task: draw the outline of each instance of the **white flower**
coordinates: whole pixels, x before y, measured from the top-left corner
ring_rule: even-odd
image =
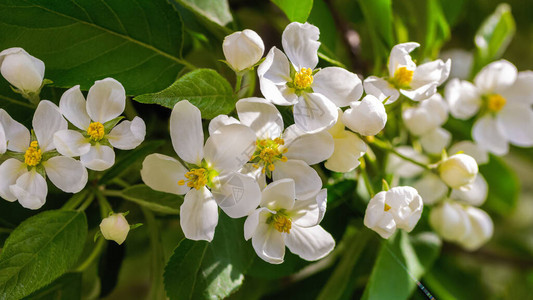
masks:
[[[175,151],[182,160],[189,164],[189,170],[177,160],[163,154],[151,154],[145,158],[141,172],[143,182],[154,190],[181,195],[185,194],[184,202],[180,208],[180,224],[187,239],[212,241],[218,220],[218,205],[231,217],[236,218],[245,216],[256,208],[260,200],[260,189],[254,178],[237,172],[250,158],[254,150],[255,135],[248,127],[238,124],[233,124],[221,127],[211,134],[205,143],[200,110],[186,100],[177,103],[173,108],[170,120],[170,129],[172,144]]]
[[[466,154],[472,157],[476,160],[477,164],[480,165],[487,163],[489,161],[489,157],[487,151],[480,147],[476,144],[471,141],[465,141],[461,141],[456,143],[449,148],[448,153],[455,154],[459,152]]]
[[[359,158],[365,154],[367,150],[367,145],[355,134],[347,130],[342,122],[343,112],[339,107],[338,111],[339,117],[335,125],[327,131],[333,136],[334,146],[334,150],[332,155],[327,160],[324,165],[328,169],[337,172],[349,172],[360,165]]]
[[[6,136],[2,123],[0,123],[0,155],[5,153],[7,150],[7,140]]]
[[[420,166],[416,165],[401,158],[392,153],[389,156],[387,167],[386,166],[387,173],[391,173],[399,176],[405,178],[412,178],[417,176],[423,173],[426,170]],[[426,164],[430,163],[429,162],[429,158],[421,153],[415,150],[409,146],[400,146],[396,147],[396,151],[401,154],[416,161]]]
[[[296,196],[300,199],[308,198],[316,194],[322,187],[322,182],[318,174],[310,165],[319,163],[330,157],[334,150],[334,142],[332,137],[328,132],[306,133],[294,125],[289,126],[285,131],[282,116],[274,105],[262,98],[247,98],[239,100],[236,104],[236,108],[240,123],[251,128],[256,137],[255,149],[251,158],[251,167],[247,167],[245,171],[255,171],[247,173],[253,173],[262,187],[266,186],[266,176],[275,180],[290,178],[294,180],[296,188]],[[213,119],[210,125],[210,131],[216,130],[221,123],[230,124],[238,121],[227,116]]]
[[[0,70],[3,77],[12,85],[21,91],[26,94],[39,92],[44,78],[45,66],[43,62],[27,53],[24,49],[16,47],[3,50],[0,54]]]
[[[125,241],[130,229],[130,226],[122,213],[114,214],[107,217],[102,220],[99,226],[103,237],[107,240],[114,240],[117,244],[121,245]]]
[[[396,228],[402,229],[409,232],[414,228],[420,219],[423,208],[423,201],[416,189],[408,186],[402,186],[393,188],[388,191],[382,191],[375,195],[370,201],[365,212],[364,225],[378,233],[382,237],[387,239],[395,232]]]
[[[330,253],[335,246],[335,242],[331,235],[318,225],[322,219],[326,209],[327,193],[325,189],[312,197],[305,199],[297,198],[295,192],[294,181],[290,179],[282,179],[273,182],[266,187],[262,193],[260,207],[247,217],[244,226],[244,234],[246,240],[252,239],[253,248],[259,257],[272,264],[279,264],[283,262],[285,251],[285,245],[293,253],[306,260],[312,261],[320,259]]]
[[[389,78],[380,78],[375,76],[371,76],[365,79],[363,84],[366,93],[375,96],[382,102],[389,97],[386,104],[394,103],[399,97],[400,92],[407,97],[415,101],[420,101],[428,98],[436,93],[436,88],[444,82],[448,78],[451,65],[450,59],[445,63],[440,59],[417,66],[413,61],[409,53],[420,45],[417,43],[411,42],[396,45],[392,49],[389,58],[388,66]]]
[[[245,30],[236,32],[225,37],[223,43],[223,49],[224,55],[227,61],[235,71],[240,71],[251,68],[253,66],[260,60],[264,52],[264,44],[260,36],[254,31],[246,28]]]
[[[434,230],[445,240],[457,243],[466,249],[472,251],[476,250],[488,241],[492,237],[493,231],[493,223],[489,215],[481,209],[475,207],[462,205],[453,201],[448,200],[433,208],[430,212],[429,221]]]
[[[0,165],[0,196],[9,201],[18,201],[23,207],[31,209],[38,209],[45,203],[47,191],[45,176],[49,178],[52,183],[60,189],[66,192],[73,193],[79,192],[86,184],[88,177],[87,171],[80,162],[71,158],[58,155],[53,142],[53,133],[67,128],[67,122],[62,116],[57,106],[50,101],[44,100],[39,103],[35,112],[32,124],[35,136],[30,136],[30,131],[21,124],[12,119],[5,111],[0,109],[0,122],[4,129],[7,142],[7,150],[20,153],[21,160],[11,157]]]
[[[265,59],[258,69],[258,75],[262,94],[268,100],[277,105],[294,105],[294,117],[296,125],[306,132],[317,132],[332,127],[337,119],[337,107],[343,107],[348,106],[350,102],[358,100],[361,96],[363,91],[362,84],[357,75],[337,67],[329,67],[322,69],[315,69],[318,62],[319,34],[319,29],[313,25],[294,22],[287,26],[282,35],[282,44],[286,55],[275,47],[270,50]]]
[[[456,49],[451,49],[443,51],[440,55],[442,59],[451,61],[451,68],[449,78],[453,78],[466,79],[469,77],[472,67],[473,63],[473,55],[471,51],[467,51],[463,49],[455,48]]]
[[[455,154],[444,160],[439,163],[438,170],[440,176],[443,181],[449,186],[455,189],[466,190],[470,189],[478,173],[478,166],[475,160],[471,157],[465,154]]]
[[[480,206],[484,203],[487,198],[488,194],[488,184],[483,176],[479,173],[478,173],[470,189],[466,190],[454,189],[451,194],[449,198],[456,200],[475,206]]]
[[[387,114],[383,104],[375,97],[371,95],[367,95],[360,101],[355,101],[350,103],[350,108],[345,111],[341,121],[350,129],[365,136],[372,136],[377,134],[384,128],[387,121]]]
[[[450,81],[445,90],[446,98],[449,104],[451,113],[455,118],[467,119],[477,114],[480,115],[473,125],[472,135],[475,142],[481,147],[497,155],[505,155],[509,149],[509,143],[523,147],[533,146],[533,131],[529,129],[533,128],[533,71],[517,72],[516,66],[505,60],[499,60],[484,67],[476,76],[473,84],[455,79]]]
[[[58,152],[69,157],[79,157],[84,166],[92,170],[101,171],[109,168],[114,164],[115,158],[113,147],[120,149],[127,150],[135,148],[144,140],[146,129],[144,121],[137,116],[131,121],[123,121],[117,125],[118,117],[124,112],[126,96],[124,88],[119,82],[111,78],[107,78],[96,82],[89,90],[86,101],[78,85],[66,91],[61,97],[59,107],[62,113],[79,131],[65,129],[56,133],[54,139]]]

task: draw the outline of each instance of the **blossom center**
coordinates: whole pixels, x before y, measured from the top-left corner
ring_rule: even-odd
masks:
[[[195,189],[198,190],[208,184],[209,178],[209,172],[204,168],[195,168],[197,169],[192,169],[184,175],[187,180],[187,182],[184,180],[177,181],[179,185],[185,185],[185,181],[187,185],[187,186]]]
[[[285,162],[287,161],[287,157],[282,154],[287,153],[287,148],[283,148],[284,140],[280,138],[275,138],[274,140],[270,139],[265,139],[256,141],[256,149],[252,156],[252,162],[255,162],[254,167],[257,168],[263,167],[262,172],[265,173],[267,168],[269,172],[275,170],[274,162],[278,160]]]
[[[390,210],[391,209],[391,205],[390,207],[389,205],[385,203],[384,208],[384,210],[385,212]]]
[[[507,101],[506,100],[506,99],[499,94],[493,94],[488,96],[488,109],[493,112],[499,112],[505,105]]]
[[[395,72],[394,77],[389,82],[397,88],[405,89],[403,88],[409,88],[411,82],[413,78],[414,71],[407,69],[407,67],[399,67]]]
[[[312,85],[313,81],[312,70],[309,68],[301,68],[301,70],[295,74],[293,82],[295,87],[298,89],[303,90],[308,88]]]
[[[87,130],[87,133],[90,137],[90,139],[96,142],[96,141],[100,141],[104,136],[105,132],[103,124],[102,124],[99,122],[92,122],[89,126]]]
[[[291,219],[284,215],[279,213],[272,216],[272,222],[275,229],[281,233],[285,232],[286,233],[290,233],[290,231],[292,224]]]
[[[38,165],[41,161],[42,157],[42,153],[41,149],[40,149],[37,141],[32,141],[29,146],[24,155],[25,164],[32,167]]]

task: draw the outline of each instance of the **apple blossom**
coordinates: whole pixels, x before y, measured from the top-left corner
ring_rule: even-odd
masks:
[[[128,234],[130,230],[130,226],[123,213],[119,213],[117,214],[112,214],[102,220],[99,226],[103,237],[107,240],[114,240],[117,244],[121,245],[125,241]]]
[[[260,36],[255,31],[248,29],[241,31],[239,31],[225,37],[223,43],[223,49],[224,55],[229,65],[237,72],[253,67],[261,58],[264,52],[264,44]]]
[[[445,159],[439,163],[438,167],[438,171],[441,178],[447,185],[455,189],[466,190],[470,189],[478,173],[478,166],[475,160],[471,157],[465,154],[455,154]]]
[[[19,90],[25,95],[34,93],[39,94],[43,81],[45,69],[45,66],[43,62],[27,53],[24,49],[17,47],[6,49],[0,53],[0,71],[2,75],[8,82]]]
[[[383,104],[375,97],[371,95],[367,95],[360,101],[355,101],[350,103],[350,108],[345,111],[341,121],[351,130],[365,136],[372,136],[377,134],[384,128],[387,121],[387,114]]]

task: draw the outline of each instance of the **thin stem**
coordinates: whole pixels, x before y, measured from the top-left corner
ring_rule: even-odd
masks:
[[[104,196],[117,197],[118,197],[122,198],[123,196],[122,192],[117,190],[105,190],[101,192]]]
[[[77,210],[80,211],[85,211],[90,205],[94,199],[95,198],[93,193],[91,193],[81,205]]]
[[[74,209],[80,205],[83,201],[87,199],[87,195],[89,194],[89,191],[86,189],[72,196],[62,207],[63,210],[70,210]]]
[[[379,140],[374,137],[370,138],[366,137],[365,140],[366,142],[371,144],[383,150],[390,152],[404,160],[405,160],[421,167],[427,170],[431,170],[433,168],[432,167],[426,164],[417,161],[400,153],[393,147],[390,144],[383,141]]]
[[[96,245],[93,249],[93,250],[84,262],[81,264],[76,269],[77,272],[82,272],[90,266],[93,262],[100,254],[103,249],[106,240],[102,238],[99,238],[96,243]]]
[[[367,190],[370,195],[371,198],[373,198],[375,194],[374,190],[370,181],[368,174],[366,170],[366,163],[364,157],[360,158],[360,173],[363,178],[364,183]]]
[[[239,91],[240,91],[242,83],[243,74],[242,74],[239,72],[237,72],[236,75],[236,81],[234,91],[236,95]]]
[[[113,179],[112,182],[124,188],[126,188],[130,187],[130,184],[128,183],[124,180],[120,178],[117,177]]]
[[[96,194],[97,199],[100,206],[100,211],[102,219],[103,218],[107,217],[109,213],[113,211],[112,208],[107,199],[106,196],[104,196],[103,192],[110,192],[108,191],[97,191]]]

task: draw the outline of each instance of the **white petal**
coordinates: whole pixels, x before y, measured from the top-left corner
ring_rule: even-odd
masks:
[[[28,129],[23,125],[15,120],[4,110],[0,108],[0,122],[4,130],[7,142],[7,149],[18,152],[25,152],[30,144],[30,133]]]
[[[0,178],[3,180],[0,180],[0,197],[8,201],[12,202],[17,200],[17,197],[11,193],[10,186],[14,184],[19,177],[28,171],[25,164],[13,158],[8,159],[0,165]]]
[[[58,107],[53,103],[47,100],[44,100],[39,103],[34,115],[32,125],[40,148],[45,152],[55,149],[55,146],[53,142],[53,137],[55,133],[61,130],[65,130],[68,128],[68,124],[61,114]]]
[[[318,42],[320,31],[316,26],[306,23],[302,24],[297,22],[293,22],[286,27],[282,35],[282,46],[289,59],[298,71],[302,68],[309,68],[314,69],[318,63],[318,49],[320,46],[320,42]]]
[[[307,199],[312,197],[320,191],[322,187],[322,182],[317,172],[303,161],[299,160],[289,160],[285,162],[278,161],[274,163],[275,169],[273,172],[273,180],[279,180],[285,178],[290,178],[294,180],[296,193],[296,199]]]
[[[173,107],[170,119],[170,131],[172,143],[175,151],[181,159],[189,163],[199,165],[204,156],[203,150],[204,142],[204,137],[201,119],[201,113],[199,109],[186,100],[182,100]]]
[[[211,164],[214,169],[220,172],[230,172],[237,171],[243,167],[245,163],[249,161],[255,149],[255,145],[256,137],[253,131],[249,127],[239,124],[232,124],[220,128],[212,135],[206,141],[204,149],[205,157],[206,161]]]
[[[385,203],[390,206],[390,210],[388,212],[393,215],[396,225],[396,227],[404,230],[408,232],[412,231],[420,219],[423,207],[423,201],[415,188],[408,186],[400,186],[398,187],[394,187],[386,192],[386,196]]]
[[[219,128],[225,126],[225,125],[236,124],[240,124],[241,122],[233,117],[232,117],[225,115],[218,115],[218,116],[214,118],[209,122],[208,129],[210,135],[214,134]]]
[[[16,181],[16,183],[10,186],[10,190],[12,194],[16,197],[21,205],[26,208],[34,210],[38,209],[43,206],[46,200],[46,196],[48,191],[46,181],[42,176],[33,169],[32,170],[22,174]]]
[[[289,62],[285,54],[275,47],[273,47],[269,52],[262,64],[259,66],[257,71],[262,95],[269,101],[278,105],[291,105],[295,104],[298,98],[293,89],[289,89],[286,87],[286,83],[292,81],[290,74],[290,67]]]
[[[412,89],[416,89],[429,83],[436,83],[437,86],[441,85],[448,77],[450,72],[451,66],[451,60],[447,59],[446,63],[439,59],[434,61],[430,62],[417,66],[413,74],[411,85]]]
[[[401,89],[400,92],[408,98],[409,98],[415,101],[421,101],[430,97],[436,93],[437,89],[437,83],[433,82],[432,83],[428,83],[424,85],[422,85],[415,89],[411,89],[407,90]]]
[[[473,54],[471,51],[467,51],[463,49],[458,48],[455,48],[443,51],[442,51],[440,55],[443,59],[451,59],[451,68],[449,78],[457,78],[465,80],[469,77],[472,68],[473,62]]]
[[[264,260],[272,264],[282,264],[285,252],[285,243],[281,233],[272,226],[266,223],[266,219],[269,214],[263,211],[259,216],[259,221],[254,233],[252,237],[252,245],[257,255]]]
[[[87,112],[87,104],[85,99],[80,89],[80,85],[76,85],[63,93],[60,100],[59,104],[59,108],[61,112],[65,117],[69,121],[78,128],[82,130],[87,130],[91,122],[90,118]]]
[[[389,157],[387,168],[387,172],[395,174],[401,177],[408,178],[416,177],[421,174],[425,170],[419,166],[404,160],[401,158],[391,153]],[[422,154],[416,151],[412,147],[406,146],[400,146],[396,148],[399,153],[410,158],[414,160],[425,164],[429,163],[429,158]]]
[[[387,121],[387,114],[384,105],[375,97],[371,95],[367,95],[360,101],[350,103],[350,108],[345,111],[342,120],[345,125],[351,130],[366,136],[372,136],[377,134],[384,128]]]
[[[525,147],[533,146],[533,110],[530,104],[519,104],[509,103],[501,110],[497,116],[497,122],[504,137],[511,143],[518,146]]]
[[[188,171],[180,162],[173,158],[162,154],[149,154],[144,160],[142,164],[141,175],[143,182],[151,188],[158,191],[181,195],[185,194],[190,188],[186,185],[178,185],[178,181],[185,180],[184,174]]]
[[[22,91],[31,92],[36,92],[40,89],[44,76],[45,66],[43,62],[27,53],[24,49],[17,47],[6,49],[0,53],[0,71],[3,77],[11,84]]]
[[[394,76],[396,70],[401,67],[405,67],[410,70],[415,70],[416,66],[409,54],[411,52],[415,49],[420,46],[418,43],[412,42],[404,43],[396,45],[392,49],[389,58],[388,68],[389,70],[389,76],[392,77]]]
[[[7,150],[7,141],[6,134],[4,130],[1,121],[0,123],[0,154],[4,154]]]
[[[185,195],[183,203],[180,208],[180,224],[186,238],[193,240],[205,240],[210,242],[213,238],[218,221],[218,206],[211,193],[207,188],[204,187],[199,190],[192,189]]]
[[[145,122],[141,118],[136,116],[132,121],[123,121],[111,130],[109,134],[106,137],[111,145],[116,148],[124,150],[130,150],[135,148],[141,144],[145,137],[146,131],[146,127]]]
[[[489,161],[489,157],[487,151],[486,151],[473,142],[465,140],[458,142],[451,146],[449,150],[448,149],[448,154],[452,155],[457,153],[461,151],[466,154],[474,158],[478,165],[484,164]]]
[[[459,119],[467,119],[475,115],[479,110],[482,103],[480,93],[477,87],[469,82],[456,79],[452,79],[445,87],[445,98],[448,103],[451,115]]]
[[[495,93],[499,93],[503,91],[510,86],[516,81],[517,77],[517,70],[515,66],[511,63],[503,59],[498,61],[493,62],[484,67],[476,76],[474,80],[475,84],[484,94]]]
[[[248,29],[234,33],[225,37],[223,43],[223,51],[227,61],[236,71],[241,71],[251,67],[261,59],[264,51],[264,44],[260,36],[255,31]]]
[[[443,149],[447,148],[451,140],[451,133],[444,129],[439,127],[421,136],[420,137],[420,142],[423,148],[427,153],[432,154],[441,154]]]
[[[383,238],[388,239],[394,233],[396,229],[396,225],[393,216],[389,213],[384,210],[385,204],[385,200],[386,192],[382,191],[375,195],[370,201],[366,209],[364,219],[364,225],[369,228],[376,232]]]
[[[332,236],[320,226],[309,227],[307,228],[297,226],[293,226],[289,234],[284,234],[286,245],[290,251],[304,259],[310,261],[321,259],[330,253],[333,249],[335,245],[335,242]]]
[[[445,197],[448,192],[448,187],[440,178],[440,177],[430,172],[428,172],[423,175],[421,179],[417,181],[412,185],[418,192],[422,198],[423,202],[427,205],[431,205],[435,203]]]
[[[109,168],[114,164],[115,160],[115,154],[112,148],[104,145],[96,144],[95,146],[91,146],[89,152],[80,156],[80,160],[85,167],[89,169],[97,171],[101,171],[105,170]]]
[[[45,168],[47,176],[54,185],[63,191],[69,193],[76,193],[82,190],[86,185],[88,178],[88,174],[86,168],[82,165],[80,161],[67,157],[61,156],[56,156],[42,163]]]
[[[488,184],[482,175],[478,174],[470,190],[465,191],[459,190],[454,189],[450,197],[451,199],[463,201],[471,205],[478,206],[482,205],[485,201],[487,197],[488,193]]]
[[[121,83],[112,78],[106,78],[102,80],[95,81],[94,85],[90,88],[87,97],[87,112],[91,119],[102,124],[119,116],[124,111],[126,98],[125,90]]]
[[[457,203],[447,201],[434,208],[430,211],[429,220],[431,225],[438,234],[446,240],[453,241],[458,241],[469,234],[472,229],[471,223],[464,209]]]
[[[327,189],[322,189],[317,195],[309,199],[305,200],[297,200],[294,205],[290,213],[293,223],[294,224],[300,227],[312,227],[318,225],[322,220],[325,214],[327,206]]]
[[[385,80],[381,78],[374,76],[370,76],[365,79],[363,83],[365,92],[369,95],[371,95],[377,98],[382,102],[389,98],[385,104],[390,104],[394,102],[399,98],[400,94],[398,90],[393,87]]]
[[[240,218],[246,216],[256,209],[259,205],[261,197],[261,191],[259,186],[254,177],[234,172],[219,178],[220,187],[216,189],[212,189],[213,196],[222,210],[229,216],[233,218]]]
[[[244,226],[244,234],[245,240],[249,240],[254,234],[259,224],[260,219],[262,219],[266,221],[267,216],[261,218],[261,214],[265,214],[276,213],[266,208],[261,207],[249,214],[245,221]]]
[[[75,157],[80,156],[89,152],[91,145],[88,140],[80,132],[72,130],[61,130],[54,133],[53,141],[57,151],[61,154],[67,156],[71,157]]]
[[[448,113],[449,111],[447,102],[443,98],[440,94],[437,93],[426,100],[421,102],[420,107],[424,108],[431,114],[434,119],[434,123],[437,126],[442,126],[447,121],[448,117]]]
[[[524,71],[519,73],[515,83],[500,94],[510,103],[533,104],[533,71]]]
[[[355,134],[348,131],[344,131],[344,137],[339,137],[334,139],[334,151],[330,158],[325,162],[324,166],[328,169],[337,172],[349,172],[356,168],[360,164],[359,159],[361,157],[366,153],[367,145]]]
[[[335,67],[328,67],[323,69],[322,69],[314,75],[314,79],[312,87],[314,92],[319,93],[325,96],[337,106],[342,107],[348,106],[351,102],[359,100],[363,93],[363,86],[361,81],[357,75],[341,68]]]
[[[489,115],[487,115],[477,120],[473,127],[472,132],[472,136],[475,142],[481,147],[496,155],[505,155],[509,150],[509,146],[507,141],[503,133],[493,117]]]
[[[469,235],[466,236],[461,240],[459,242],[462,246],[471,251],[477,250],[479,248],[484,244],[492,237],[493,233],[494,226],[492,220],[488,214],[484,211],[480,209],[473,207],[467,207],[466,212],[469,218],[472,225],[472,229]]]
[[[251,98],[245,98],[240,100],[235,104],[239,119],[243,125],[249,126],[256,134],[259,139],[265,139],[269,138],[273,139],[281,136],[283,128],[283,119],[276,107],[265,99],[253,97]]]
[[[295,182],[290,179],[279,179],[281,180],[276,180],[268,185],[262,192],[261,203],[260,202],[261,207],[265,207],[271,210],[276,211],[282,209],[288,210],[293,208],[295,201],[296,196],[295,191]]]
[[[338,116],[338,112],[335,104],[322,95],[317,93],[311,93],[305,95],[294,105],[293,109],[295,124],[304,131],[309,133],[321,131],[329,128],[333,126],[337,120]]]
[[[323,131],[313,134],[305,134],[298,137],[287,146],[287,151],[285,155],[288,159],[302,160],[311,165],[319,163],[329,158],[332,154],[334,150],[334,141],[332,136],[327,131]]]

